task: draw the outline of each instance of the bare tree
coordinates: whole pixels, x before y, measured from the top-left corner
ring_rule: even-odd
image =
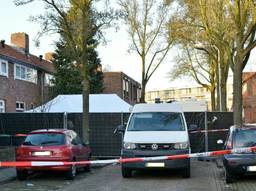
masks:
[[[231,67],[234,73],[233,80],[233,100],[234,122],[235,126],[241,127],[243,122],[242,115],[242,99],[243,101],[242,92],[242,74],[250,56],[251,51],[256,45],[256,40],[255,36],[256,30],[256,4],[254,0],[235,0],[231,1],[229,0],[225,0],[226,6],[227,4],[228,14],[231,17],[234,34],[233,38],[234,40],[234,47],[232,53],[233,57]]]
[[[225,13],[225,3],[221,0],[182,0],[176,14],[172,17],[171,22],[172,29],[170,34],[177,44],[190,47],[202,51],[199,55],[208,55],[209,61],[208,65],[215,69],[210,71],[215,73],[207,77],[214,76],[218,79],[222,80],[214,80],[216,84],[215,87],[221,87],[217,89],[217,109],[219,110],[226,111],[226,86],[228,75],[229,67],[231,59],[231,46],[233,41],[232,36],[232,30],[229,30],[231,23],[228,17]],[[210,81],[212,80],[208,78]],[[222,98],[220,101],[220,97]]]
[[[211,96],[211,110],[215,112],[215,103],[216,77],[216,60],[212,59],[210,55],[204,52],[195,49],[190,47],[181,47],[181,53],[176,58],[176,64],[173,68],[170,74],[171,79],[175,80],[184,77],[189,77],[196,81],[197,83],[203,87],[204,87],[210,92]]]
[[[141,60],[142,80],[141,102],[145,102],[145,94],[146,86],[148,82],[154,73],[163,62],[173,42],[168,38],[167,25],[166,25],[170,17],[170,1],[164,0],[142,0],[144,1],[136,0],[119,0],[119,3],[125,15],[124,18],[128,29],[128,33],[131,41],[131,50],[135,51],[139,56]]]
[[[102,11],[98,11],[95,6],[96,0],[61,0],[63,1],[55,0],[15,0],[16,5],[23,5],[35,1],[39,1],[44,3],[45,7],[45,14],[37,16],[32,18],[33,21],[41,23],[42,29],[39,33],[39,37],[44,34],[55,33],[59,33],[66,40],[67,44],[68,54],[75,60],[74,64],[78,67],[81,73],[82,78],[82,82],[83,90],[82,88],[83,100],[83,138],[85,141],[89,141],[89,96],[90,86],[89,81],[88,58],[88,49],[90,49],[92,45],[87,42],[96,36],[100,37],[102,35],[101,30],[105,27],[109,26],[114,17],[113,10],[106,7],[106,9]],[[93,46],[97,46],[94,43]]]

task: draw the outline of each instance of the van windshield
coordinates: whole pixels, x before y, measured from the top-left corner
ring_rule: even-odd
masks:
[[[185,127],[182,115],[181,113],[167,112],[148,112],[144,113],[134,113],[131,117],[128,127],[127,131],[184,131]]]

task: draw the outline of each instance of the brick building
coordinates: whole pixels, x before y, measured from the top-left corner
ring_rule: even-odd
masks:
[[[244,72],[243,75],[243,101],[244,115],[244,119],[246,123],[256,123],[256,73],[254,72]]]
[[[103,93],[113,93],[117,94],[117,95],[128,103],[132,105],[133,105],[139,102],[141,93],[141,84],[136,81],[122,72],[104,72],[104,86]]]
[[[48,88],[50,84],[50,78],[52,78],[52,74],[54,71],[54,67],[52,63],[44,59],[42,55],[38,56],[30,54],[29,49],[29,36],[24,33],[15,33],[11,35],[11,45],[7,45],[4,40],[1,41],[0,48],[0,112],[21,112],[32,108],[42,104],[48,99]],[[46,57],[50,58],[49,53]]]

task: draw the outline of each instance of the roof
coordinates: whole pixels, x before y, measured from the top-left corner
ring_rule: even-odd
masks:
[[[40,61],[39,57],[36,56],[31,54],[26,55],[21,49],[10,46],[5,44],[4,47],[0,46],[0,56],[2,56],[6,57],[7,60],[15,62],[15,61],[19,61],[25,63],[23,64],[28,64],[41,69],[50,73],[53,73],[54,71],[54,67],[52,63],[47,61],[43,59]]]
[[[138,104],[134,106],[133,111],[134,112],[153,112],[151,111],[160,112],[203,112],[207,111],[207,105],[206,101],[177,101],[179,102],[165,103],[147,104]]]
[[[131,77],[129,76],[125,73],[121,71],[105,71],[103,73],[105,78],[106,77],[113,77],[113,75],[118,75],[122,77],[129,78],[127,79],[131,80],[139,85],[140,85],[140,83]]]
[[[207,111],[207,102],[202,100],[188,100],[186,101],[180,101],[176,102],[178,103],[183,106],[182,107],[184,112],[203,112]]]
[[[115,94],[91,94],[89,98],[89,112],[92,113],[126,113],[130,112],[130,109],[131,105],[130,105]],[[56,97],[52,100],[41,106],[26,112],[61,112],[78,113],[82,113],[82,95],[80,94],[74,94],[72,95],[60,95]]]
[[[38,129],[40,130],[35,130],[29,133],[42,133],[46,132],[57,133],[65,133],[63,132],[67,131],[67,129]]]
[[[182,107],[180,104],[176,103],[161,103],[157,104],[136,104],[133,108],[132,112],[134,113],[147,112],[183,112]]]

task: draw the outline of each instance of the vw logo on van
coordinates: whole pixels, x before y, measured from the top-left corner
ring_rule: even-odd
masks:
[[[151,150],[157,150],[158,149],[158,145],[156,144],[152,144],[151,148],[153,149]]]

